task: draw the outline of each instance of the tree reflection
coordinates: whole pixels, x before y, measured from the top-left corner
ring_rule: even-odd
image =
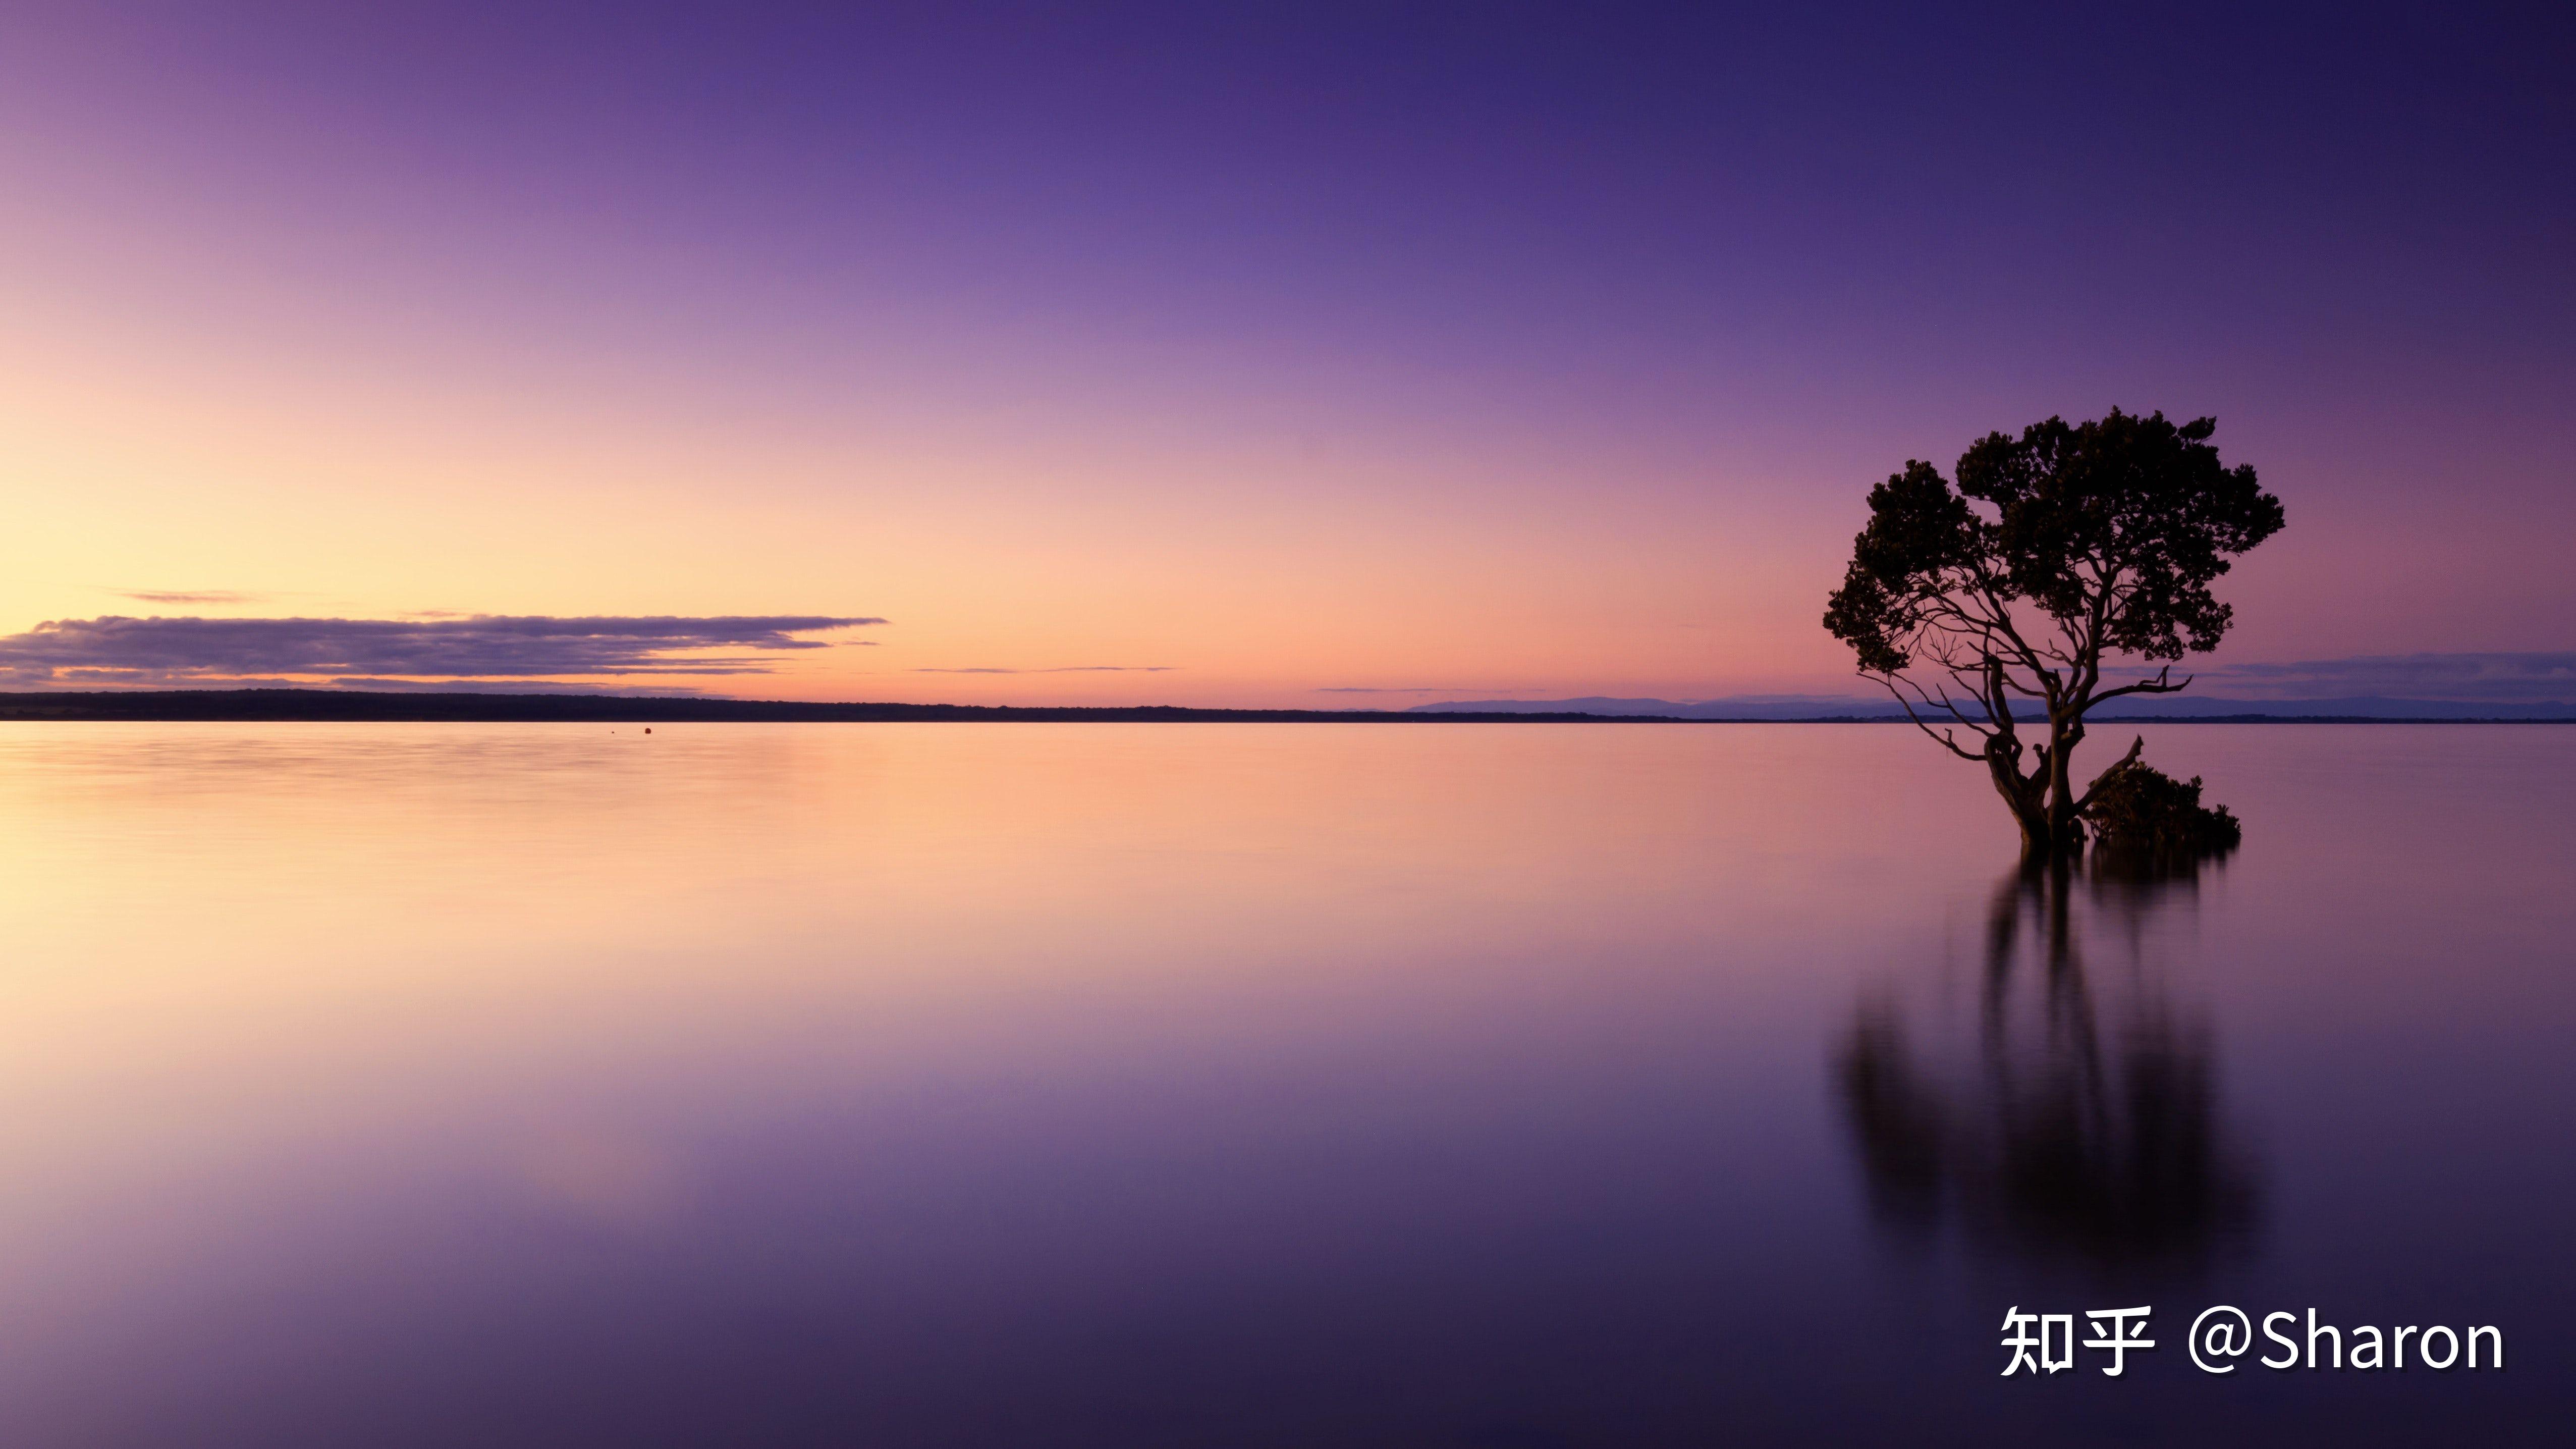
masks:
[[[1886,1226],[1925,1241],[1952,1220],[1976,1248],[2115,1266],[2199,1262],[2251,1222],[2255,1198],[2250,1170],[2225,1137],[2206,1017],[2177,1005],[2162,976],[2157,928],[2187,919],[2199,872],[2146,873],[2097,860],[2088,872],[2063,864],[2034,873],[2016,872],[1997,887],[1985,916],[1971,1024],[1908,1005],[1896,990],[1864,1003],[1837,1057],[1838,1085],[1876,1214]],[[2087,956],[2111,960],[2106,980]]]

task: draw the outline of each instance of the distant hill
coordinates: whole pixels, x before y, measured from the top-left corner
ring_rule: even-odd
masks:
[[[1209,709],[1169,706],[1121,707],[1028,707],[885,703],[828,703],[569,693],[420,692],[396,690],[266,688],[238,690],[53,691],[0,694],[0,720],[680,723],[685,722],[1047,722],[1231,721],[1236,722],[1518,722],[1639,723],[1670,722],[1635,713],[1616,716],[1556,710],[1455,713],[1424,712]]]
[[[1535,701],[1467,701],[1423,705],[1400,711],[1191,708],[1175,706],[1105,707],[1033,707],[851,702],[835,703],[569,693],[416,692],[391,690],[270,688],[239,690],[60,691],[0,693],[0,720],[706,723],[778,721],[839,722],[1044,722],[1589,723],[1616,724],[1833,721],[1894,722],[1904,719],[1891,703],[1851,697],[1754,696],[1688,702],[1604,697]],[[2291,701],[2130,699],[2095,719],[2442,721],[2576,721],[2576,706],[2561,704],[2503,706],[2371,698]]]
[[[2097,719],[2161,719],[2253,716],[2313,718],[2317,717],[2433,721],[2506,721],[2559,722],[2576,720],[2576,704],[2558,701],[2527,702],[2451,701],[2360,696],[2289,700],[2195,699],[2186,694],[2160,697],[2129,696],[2111,703]]]
[[[1902,713],[1886,697],[1760,695],[1693,701],[1593,696],[1547,701],[1455,701],[1412,706],[1410,713],[1519,713],[1533,711],[1569,712],[1608,717],[1651,716],[1707,721],[1800,721],[1830,719],[1903,719]]]
[[[2576,703],[2501,703],[2350,697],[2291,700],[2253,700],[2186,695],[2128,696],[2111,702],[2090,718],[2097,721],[2140,720],[2344,719],[2398,721],[2576,721]],[[1568,712],[1599,716],[1652,716],[1704,721],[1903,720],[1902,711],[1886,697],[1755,695],[1692,701],[1591,696],[1552,700],[1449,701],[1415,706],[1415,712],[1442,714]]]

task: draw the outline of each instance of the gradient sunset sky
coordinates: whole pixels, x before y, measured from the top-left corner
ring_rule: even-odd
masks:
[[[475,674],[813,699],[1401,706],[1437,698],[1848,692],[1849,659],[1817,624],[1875,480],[1993,430],[2118,407],[2217,417],[2223,457],[2256,465],[2291,521],[2222,586],[2241,619],[2222,664],[2576,650],[2575,44],[2551,11],[2042,7],[1988,10],[1562,6],[53,5],[11,4],[0,56],[0,618],[33,684],[107,666],[173,677],[414,678]],[[380,652],[319,675],[276,666],[274,626],[103,626],[113,618],[374,620]],[[624,620],[630,634],[556,654],[545,625],[493,630],[480,617]]]

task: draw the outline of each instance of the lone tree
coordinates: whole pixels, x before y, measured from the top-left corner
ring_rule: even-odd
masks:
[[[2160,413],[2138,417],[2116,410],[2076,426],[2053,417],[2014,437],[1993,433],[1960,456],[1954,486],[1928,462],[1912,461],[1869,494],[1871,517],[1824,618],[1825,627],[1855,650],[1861,674],[1887,687],[1922,731],[1964,759],[1981,762],[2020,826],[2025,853],[2043,858],[2081,847],[2080,814],[2106,782],[2138,757],[2143,741],[2083,791],[2071,784],[2070,761],[2091,709],[2118,696],[2180,692],[2167,662],[2152,676],[2104,687],[2105,655],[2168,661],[2216,648],[2233,615],[2209,587],[2241,555],[2283,527],[2283,505],[2260,488],[2252,466],[2224,467],[2212,443],[2213,418],[2176,425]],[[2046,743],[2027,748],[2020,730],[2045,715]]]

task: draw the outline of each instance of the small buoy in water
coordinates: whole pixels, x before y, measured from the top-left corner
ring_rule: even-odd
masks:
[[[646,727],[643,732],[647,734],[653,733],[650,727]]]

